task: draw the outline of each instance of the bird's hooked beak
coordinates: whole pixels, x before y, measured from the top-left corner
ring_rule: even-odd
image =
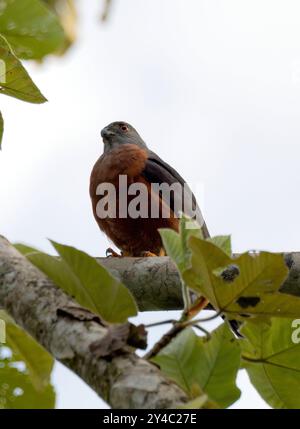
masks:
[[[114,132],[108,129],[108,127],[106,127],[101,130],[101,135],[104,140],[110,140],[115,134]]]

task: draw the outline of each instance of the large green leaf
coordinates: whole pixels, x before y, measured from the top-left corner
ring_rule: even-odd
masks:
[[[212,237],[207,239],[207,241],[212,243],[214,244],[225,252],[228,256],[232,256],[231,239],[231,237],[227,235],[223,235],[225,236],[218,236]]]
[[[278,292],[280,287],[286,278],[288,271],[282,254],[263,252],[253,254],[246,253],[237,258],[232,258],[213,243],[192,236],[189,241],[192,252],[192,268],[184,273],[183,277],[189,287],[203,294],[212,304],[216,308],[230,316],[244,319],[251,316],[268,317],[272,316],[289,317],[297,317],[300,313],[300,298]]]
[[[55,404],[55,393],[51,384],[47,384],[42,390],[37,390],[31,382],[31,379],[26,369],[24,370],[19,368],[20,366],[19,362],[13,358],[5,358],[1,359],[1,345],[0,347],[0,408],[13,409],[45,409],[54,408]]]
[[[18,326],[7,316],[5,312],[0,310],[0,319],[4,320],[6,324],[6,345],[13,351],[15,359],[24,362],[32,382],[36,390],[42,390],[49,384],[51,373],[53,368],[54,360],[48,352],[41,346],[29,335],[22,329]]]
[[[160,229],[159,231],[162,238],[163,244],[166,251],[167,255],[171,257],[176,264],[180,272],[183,272],[185,269],[185,265],[184,254],[181,242],[180,235],[176,231],[169,229]]]
[[[14,51],[19,58],[30,59],[42,59],[45,55],[57,51],[65,42],[65,34],[57,16],[40,0],[1,0],[0,7],[0,32],[7,40],[12,47]]]
[[[16,409],[23,408],[54,408],[55,402],[55,393],[50,381],[50,377],[53,367],[54,360],[41,346],[19,327],[13,321],[3,310],[0,310],[0,319],[5,321],[6,327],[6,341],[5,345],[0,346],[0,408],[12,408]]]
[[[273,318],[268,322],[256,324],[248,323],[243,327],[242,332],[246,338],[241,341],[242,353],[242,362],[248,373],[252,383],[260,394],[268,404],[275,408],[300,408],[300,342],[293,342],[292,319]]]
[[[179,233],[171,229],[163,228],[159,230],[167,255],[171,257],[176,264],[181,274],[188,268],[190,267],[190,262],[191,252],[188,246],[188,242],[189,238],[193,236],[203,238],[200,226],[196,222],[190,218],[183,214],[179,222]]]
[[[26,254],[27,258],[67,293],[72,296],[82,305],[94,312],[107,321],[113,323],[122,323],[126,321],[128,317],[137,315],[137,307],[134,298],[126,287],[116,279],[102,266],[98,263],[96,259],[85,253],[72,247],[53,242],[52,243],[61,258],[60,259],[35,250],[27,246],[23,246],[17,245],[18,250]]]
[[[181,333],[152,360],[159,365],[164,373],[173,380],[192,397],[195,390],[197,390],[197,386],[212,400],[217,403],[220,407],[227,407],[239,398],[240,392],[235,383],[236,376],[240,365],[240,347],[225,323],[213,331],[210,339],[199,337],[195,334],[191,328],[185,330]]]
[[[43,103],[47,101],[33,82],[27,72],[18,59],[14,54],[11,49],[5,38],[0,35],[0,85],[1,93],[17,98],[21,100],[33,103]]]
[[[201,239],[203,239],[202,231],[196,222],[183,214],[179,224],[179,233],[170,229],[160,229],[159,231],[165,248],[167,253],[173,260],[177,266],[177,267],[182,276],[185,271],[191,268],[191,250],[189,246],[189,241],[192,236]],[[215,236],[206,240],[214,244],[230,256],[231,256],[231,241],[230,236]],[[192,225],[193,228],[187,227]]]

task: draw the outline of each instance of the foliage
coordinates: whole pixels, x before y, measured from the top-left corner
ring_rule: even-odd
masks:
[[[41,93],[30,77],[19,59],[28,59],[41,60],[47,55],[64,51],[71,42],[70,35],[65,32],[63,27],[60,21],[63,17],[59,17],[47,4],[41,0],[1,0],[0,7],[0,89],[2,94],[8,95],[16,98],[20,100],[32,103],[43,103],[47,100]],[[1,114],[0,133],[0,149],[3,133],[3,119]],[[68,18],[64,17],[64,21],[66,22]],[[63,26],[67,28],[67,23]]]
[[[186,225],[192,220],[182,217],[179,233],[168,230],[160,230],[165,247],[177,266],[183,280],[195,293],[206,297],[216,310],[216,316],[221,314],[230,320],[237,319],[244,323],[241,330],[243,337],[226,343],[228,356],[223,344],[218,351],[225,354],[222,358],[222,370],[218,373],[218,368],[214,368],[217,374],[215,389],[211,392],[209,384],[202,383],[209,372],[205,355],[205,347],[217,348],[216,331],[212,333],[211,344],[208,339],[199,338],[190,330],[183,332],[155,357],[154,361],[159,364],[165,373],[191,394],[192,384],[196,382],[203,392],[220,406],[227,406],[239,396],[232,394],[232,401],[226,398],[226,394],[230,395],[229,380],[231,385],[240,364],[228,353],[235,343],[241,348],[242,367],[246,369],[253,385],[270,406],[277,408],[300,408],[299,395],[300,375],[300,342],[293,338],[292,322],[300,313],[300,298],[279,292],[279,288],[286,278],[288,271],[282,254],[266,252],[247,252],[236,258],[232,256],[230,237],[220,236],[204,240],[199,229],[187,230]],[[215,362],[210,354],[209,363]],[[225,367],[232,365],[231,372]],[[216,397],[221,392],[224,397]],[[227,385],[223,377],[227,377]]]
[[[5,346],[0,344],[0,408],[53,408],[55,404],[55,393],[50,381],[50,377],[53,367],[54,360],[36,341],[15,324],[11,318],[4,312],[0,310],[0,319],[4,320],[6,324],[6,341]]]
[[[282,254],[267,252],[246,252],[237,258],[232,255],[230,236],[218,236],[204,240],[199,227],[190,219],[182,217],[179,233],[171,230],[161,230],[162,239],[168,254],[176,264],[182,280],[184,297],[192,291],[198,298],[205,297],[215,309],[215,317],[222,315],[225,321],[209,335],[199,337],[191,326],[199,326],[199,322],[192,319],[152,360],[164,373],[181,387],[189,396],[190,402],[181,407],[204,408],[226,408],[239,398],[240,392],[236,385],[236,377],[240,367],[246,370],[253,385],[265,401],[274,408],[300,408],[299,390],[300,380],[300,342],[295,335],[295,320],[300,313],[300,298],[282,293],[279,290],[287,275],[288,271]],[[0,93],[23,101],[39,104],[47,101],[31,78],[20,60],[30,60],[41,61],[50,54],[61,55],[71,46],[76,36],[76,13],[74,0],[0,0]],[[122,323],[137,313],[136,303],[127,288],[102,267],[95,258],[75,248],[52,242],[59,256],[55,257],[23,245],[16,246],[35,265],[68,294],[75,298],[78,302],[110,323]],[[55,393],[50,381],[54,359],[6,314],[0,310],[0,318],[6,321],[6,345],[0,345],[0,408],[53,408],[55,404]],[[242,325],[241,332],[244,338],[235,338],[227,324],[227,320],[237,319]],[[4,128],[3,118],[0,111],[0,149]],[[111,1],[106,1],[105,18]]]
[[[60,23],[63,28],[64,32],[64,40],[55,53],[58,55],[63,55],[74,42],[76,38],[77,28],[76,30],[77,20],[77,13],[75,4],[75,0],[43,0],[44,3],[58,16]]]
[[[280,293],[278,289],[286,277],[287,269],[282,255],[268,252],[246,253],[237,258],[232,256],[230,236],[220,236],[204,240],[199,229],[194,228],[190,230],[186,228],[189,219],[182,217],[179,233],[169,230],[161,230],[164,246],[177,265],[182,277],[190,289],[199,296],[204,295],[215,308],[215,318],[222,314],[225,321],[210,334],[198,336],[192,328],[205,320],[188,320],[179,334],[173,338],[151,359],[168,377],[172,379],[189,395],[190,401],[187,406],[198,408],[227,408],[239,398],[240,392],[236,385],[236,377],[240,368],[246,369],[253,385],[265,400],[272,406],[278,408],[300,408],[297,392],[300,381],[300,346],[294,341],[293,336],[291,316],[297,316],[300,309],[299,298]],[[136,314],[136,305],[129,291],[100,265],[96,259],[72,247],[52,242],[60,257],[54,257],[22,244],[16,246],[28,259],[48,276],[67,293],[74,297],[81,304],[111,323],[119,323]],[[36,369],[37,363],[33,357],[22,360],[26,363],[27,373],[35,389],[42,386],[37,384],[43,374],[49,375],[49,364]],[[232,334],[225,319],[234,317],[242,321],[242,338],[237,338]],[[10,340],[16,352],[22,348],[23,341],[16,333],[13,337],[18,339],[18,347]]]
[[[0,32],[10,45],[15,53],[17,57],[24,59],[41,59],[47,55],[58,50],[65,40],[65,35],[62,27],[57,17],[44,3],[39,0],[11,0],[9,1],[5,0],[1,2],[0,27]]]
[[[291,316],[296,316],[300,309],[298,298],[283,294],[278,291],[287,274],[287,269],[282,255],[266,252],[246,253],[237,258],[232,256],[230,236],[219,236],[204,240],[198,228],[188,229],[187,224],[191,225],[191,220],[183,217],[180,223],[180,231],[162,230],[161,234],[166,249],[177,265],[182,278],[194,293],[205,296],[215,308],[217,318],[220,313],[229,319],[236,318],[243,322],[242,330],[243,338],[235,338],[225,321],[209,335],[199,337],[191,327],[198,324],[197,320],[190,320],[186,327],[165,346],[152,360],[167,376],[175,381],[191,397],[187,406],[195,408],[227,408],[239,398],[240,392],[236,385],[236,376],[241,367],[246,369],[255,388],[270,405],[277,408],[300,408],[300,403],[296,393],[300,382],[299,374],[300,346],[292,340]],[[94,258],[72,247],[52,242],[60,257],[54,257],[27,246],[21,245],[16,246],[28,259],[81,304],[111,323],[125,322],[128,317],[136,314],[136,305],[129,291],[116,279],[109,274]],[[35,362],[27,359],[26,366],[32,382],[36,388],[36,373]],[[23,344],[19,337],[19,348]]]
[[[212,333],[211,338],[202,337],[198,337],[191,328],[186,329],[180,334],[165,348],[153,359],[167,376],[172,379],[193,398],[199,391],[203,392],[220,407],[227,407],[238,399],[240,395],[240,391],[235,384],[236,375],[240,365],[240,348],[238,342],[234,339],[233,335],[226,324],[222,324]]]
[[[299,394],[300,378],[300,340],[294,337],[293,320],[280,318],[274,318],[255,324],[247,323],[242,329],[245,339],[241,341],[241,345],[243,353],[243,365],[247,371],[252,383],[260,394],[269,405],[275,408],[300,408],[300,398]]]
[[[134,299],[129,291],[121,282],[116,279],[102,266],[98,263],[96,259],[83,252],[72,247],[53,242],[52,243],[60,257],[60,259],[26,246],[20,245],[16,245],[19,251],[23,252],[27,258],[50,278],[68,294],[74,297],[83,306],[94,312],[108,322],[115,323],[121,323],[126,321],[128,317],[137,315],[137,308]]]
[[[35,85],[18,59],[14,54],[6,40],[0,35],[0,58],[3,62],[0,70],[1,92],[3,94],[11,96],[21,100],[33,103],[44,103],[46,100]]]

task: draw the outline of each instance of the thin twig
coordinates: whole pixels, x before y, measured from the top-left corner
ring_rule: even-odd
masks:
[[[201,323],[211,321],[221,316],[222,312],[221,313],[220,311],[216,313],[212,316],[206,318],[191,320],[190,323],[193,324]]]
[[[191,302],[190,291],[185,282],[181,279],[182,293],[183,300],[184,304],[184,314],[188,314],[189,311],[191,306]]]
[[[104,6],[101,18],[102,22],[108,21],[107,20],[111,7],[112,0],[105,0],[104,5]]]
[[[157,355],[161,350],[169,344],[172,340],[174,338],[186,327],[183,323],[176,322],[173,326],[153,347],[144,357],[144,359],[150,359]]]
[[[166,324],[173,324],[177,322],[175,319],[167,319],[169,320],[159,321],[161,322],[156,322],[149,324],[145,325],[145,328],[150,328],[160,326]]]
[[[211,336],[210,332],[205,329],[202,327],[198,325],[191,325],[195,328],[199,330],[204,333],[207,337],[209,340],[211,337]]]
[[[152,327],[158,326],[170,323],[173,323],[173,327],[162,337],[144,357],[146,359],[150,359],[157,355],[160,351],[170,343],[181,331],[190,326],[194,327],[207,335],[208,339],[211,337],[210,333],[203,327],[198,325],[198,323],[208,322],[215,319],[221,315],[221,312],[217,312],[216,314],[211,317],[193,320],[186,320],[176,321],[171,319],[146,325],[147,328]]]

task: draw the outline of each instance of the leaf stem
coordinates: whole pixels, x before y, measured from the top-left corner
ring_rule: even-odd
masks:
[[[190,293],[189,289],[183,279],[181,279],[182,293],[183,300],[184,304],[184,309],[183,316],[188,314],[189,310],[191,306],[191,300]]]

